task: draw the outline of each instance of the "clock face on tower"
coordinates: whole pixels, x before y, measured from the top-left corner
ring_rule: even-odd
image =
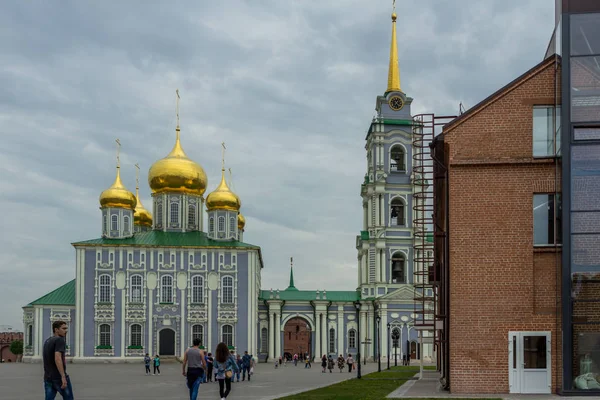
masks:
[[[404,104],[404,103],[401,97],[397,96],[393,96],[389,101],[389,105],[392,110],[397,111],[401,110],[403,108]]]

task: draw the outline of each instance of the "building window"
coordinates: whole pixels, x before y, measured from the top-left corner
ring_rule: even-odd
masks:
[[[130,279],[130,301],[134,303],[141,303],[142,301],[142,276],[140,275],[133,275]]]
[[[230,222],[229,229],[230,233],[234,233],[235,231],[236,222],[236,218],[232,217],[230,218]]]
[[[141,347],[142,345],[142,326],[139,324],[132,324],[130,330],[130,345],[132,346]]]
[[[116,215],[112,215],[111,218],[111,230],[114,231],[118,231],[118,216]]]
[[[209,231],[210,233],[214,233],[215,226],[214,219],[212,216],[209,220]]]
[[[161,278],[161,303],[172,303],[173,301],[173,277],[169,275],[166,275]]]
[[[406,215],[405,208],[405,204],[403,199],[399,198],[394,198],[391,202],[391,224],[397,226],[405,226],[406,224],[405,213]]]
[[[156,222],[158,225],[162,225],[163,215],[163,205],[158,203],[157,208]]]
[[[202,346],[203,342],[203,325],[196,324],[198,325],[192,325],[192,341],[196,339],[196,338],[200,339],[200,343]]]
[[[189,205],[188,208],[188,226],[192,227],[196,225],[196,209],[195,205]]]
[[[535,106],[533,109],[533,157],[552,157],[557,154],[555,146],[555,133],[560,125],[560,107],[555,108],[554,106]]]
[[[233,327],[230,325],[223,325],[222,328],[222,342],[223,342],[228,346],[233,346]]]
[[[562,236],[562,219],[561,194],[535,194],[533,201],[533,216],[534,238],[534,245],[552,245],[561,244]]]
[[[348,347],[351,348],[356,348],[356,332],[354,329],[350,329],[348,332]]]
[[[264,353],[268,352],[268,332],[267,328],[263,327],[261,330],[261,352]]]
[[[406,260],[404,255],[400,252],[396,252],[392,255],[391,264],[391,269],[392,283],[405,283],[405,268]]]
[[[203,277],[197,275],[192,278],[192,303],[203,303]]]
[[[232,304],[233,302],[233,278],[230,276],[225,276],[222,280],[222,303]]]
[[[108,230],[108,219],[107,215],[104,215],[103,218],[103,231],[105,234]]]
[[[102,346],[111,346],[111,329],[110,325],[106,324],[101,324],[99,328],[99,345]]]
[[[406,153],[403,147],[399,144],[392,146],[390,153],[390,171],[406,172]]]
[[[111,302],[111,276],[104,274],[99,277],[99,303],[107,303]]]
[[[220,232],[224,232],[225,230],[225,217],[222,216],[218,218],[218,231]]]
[[[334,353],[336,352],[335,345],[335,329],[331,328],[330,327],[329,334],[329,353]]]
[[[124,216],[123,218],[123,222],[124,228],[122,229],[126,232],[130,231],[129,226],[130,219],[129,216]]]
[[[170,220],[171,224],[177,224],[179,220],[179,204],[177,203],[172,203],[170,207]]]

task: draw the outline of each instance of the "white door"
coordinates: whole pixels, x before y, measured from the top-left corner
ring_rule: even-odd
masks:
[[[551,333],[545,332],[509,332],[509,379],[510,393],[519,393],[542,394],[551,393]]]

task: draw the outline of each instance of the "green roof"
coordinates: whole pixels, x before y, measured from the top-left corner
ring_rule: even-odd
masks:
[[[316,291],[296,290],[284,290],[279,292],[279,298],[276,299],[277,292],[273,290],[273,300],[299,301],[320,300],[342,302],[352,302],[360,300],[360,293],[356,291],[326,291],[326,297],[324,300],[322,291],[319,292],[319,299],[317,299]],[[270,300],[271,290],[261,290],[260,300]]]
[[[367,231],[360,231],[360,234],[361,240],[369,240],[370,238],[369,232]]]
[[[253,245],[237,241],[219,241],[208,238],[206,233],[197,231],[181,233],[182,232],[167,232],[151,230],[150,231],[135,233],[133,237],[118,239],[100,238],[71,243],[75,246],[138,246],[161,247],[203,247],[234,248],[260,249],[260,247]]]
[[[47,294],[28,304],[27,306],[42,305],[56,305],[71,306],[75,306],[75,278],[73,280],[63,285]]]

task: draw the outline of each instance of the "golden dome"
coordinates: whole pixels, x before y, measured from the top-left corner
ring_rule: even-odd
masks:
[[[392,16],[392,21],[396,21],[397,17],[396,13],[394,13],[396,12],[392,13],[391,18]]]
[[[146,209],[144,207],[139,196],[139,191],[136,187],[136,194],[137,204],[134,211],[134,225],[139,225],[143,226],[152,227],[152,216],[150,212]]]
[[[241,204],[239,197],[230,190],[225,180],[225,170],[222,168],[222,178],[218,187],[206,197],[206,203],[208,211],[217,210],[239,211]]]
[[[239,230],[243,230],[245,226],[245,218],[242,214],[241,212],[239,213],[238,214],[238,228]]]
[[[148,178],[149,185],[153,193],[173,192],[200,195],[205,194],[207,183],[207,178],[205,172],[201,166],[188,158],[181,146],[180,139],[180,130],[178,126],[176,129],[176,141],[174,146],[170,153],[164,158],[157,161],[150,167]]]
[[[125,208],[133,210],[135,209],[137,202],[135,195],[126,189],[120,178],[120,167],[117,166],[117,172],[115,181],[110,187],[101,193],[99,200],[101,207],[110,207]]]

